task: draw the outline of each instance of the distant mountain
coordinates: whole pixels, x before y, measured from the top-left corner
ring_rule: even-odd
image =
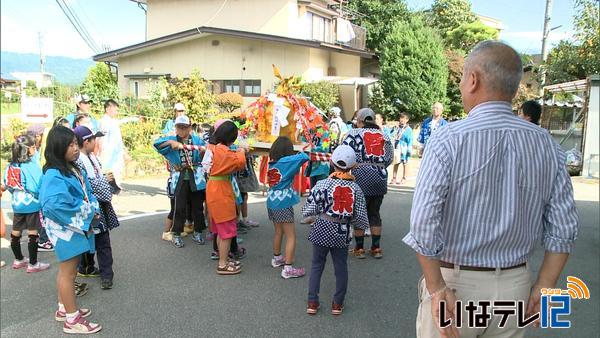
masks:
[[[84,79],[88,70],[95,63],[90,59],[79,59],[57,56],[47,56],[45,68],[46,72],[53,73],[57,81],[63,84],[76,85],[80,84]],[[38,54],[7,52],[3,51],[0,54],[0,70],[2,78],[15,78],[9,74],[15,72],[37,72],[40,70]]]

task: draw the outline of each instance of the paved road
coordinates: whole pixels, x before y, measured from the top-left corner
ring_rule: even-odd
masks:
[[[223,277],[215,275],[215,262],[209,259],[211,246],[198,246],[186,237],[184,249],[178,249],[159,239],[164,216],[158,215],[126,220],[112,234],[115,276],[114,289],[107,291],[99,289],[99,280],[88,279],[92,290],[79,300],[81,305],[92,308],[95,313],[92,318],[105,326],[99,336],[164,337],[218,336],[223,337],[245,336],[254,337],[309,336],[364,337],[413,337],[417,302],[416,287],[420,272],[412,251],[400,241],[408,229],[408,218],[412,197],[412,187],[394,188],[383,202],[384,236],[382,241],[385,257],[378,261],[371,259],[349,261],[350,283],[344,314],[337,318],[329,314],[329,302],[334,291],[333,268],[328,264],[322,280],[322,312],[312,318],[304,313],[308,279],[282,280],[278,270],[270,267],[272,225],[268,224],[265,206],[259,193],[252,197],[251,215],[263,224],[242,237],[249,254],[244,260],[244,272],[238,276]],[[55,305],[55,280],[57,268],[55,263],[49,271],[33,275],[5,267],[0,274],[1,288],[0,325],[2,337],[61,336],[61,326],[51,317]],[[565,275],[576,275],[583,279],[591,289],[591,301],[573,301],[572,329],[564,331],[534,331],[531,336],[566,337],[598,337],[600,305],[599,294],[600,241],[598,219],[598,184],[576,183],[578,206],[581,217],[581,234],[560,285],[564,285]],[[119,197],[119,215],[132,215],[142,212],[165,210],[167,202],[161,190],[164,180],[149,180],[127,185],[130,191]],[[310,263],[310,245],[306,239],[308,226],[298,225],[297,263],[308,268]],[[2,259],[10,263],[13,258],[9,248],[2,248],[0,252]],[[54,263],[54,253],[40,253],[40,259]],[[536,270],[541,260],[541,252],[538,248],[532,263]]]

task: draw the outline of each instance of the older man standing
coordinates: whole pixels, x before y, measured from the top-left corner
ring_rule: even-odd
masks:
[[[539,312],[541,288],[554,288],[566,262],[578,232],[578,217],[574,202],[572,185],[565,166],[565,154],[547,131],[512,114],[511,104],[522,75],[521,58],[510,46],[497,41],[483,41],[476,46],[466,60],[460,87],[467,118],[440,129],[430,138],[419,173],[413,202],[410,233],[402,240],[415,250],[424,275],[420,282],[417,337],[488,337],[523,337],[526,331],[517,327],[516,315],[511,317],[504,328],[498,328],[501,316],[493,316],[479,328],[468,328],[469,317],[465,309],[468,301],[514,300],[528,302],[527,313]],[[540,234],[545,252],[543,263],[533,287],[528,263]],[[446,309],[445,318],[454,318],[456,299],[462,300],[462,327],[457,329],[455,322],[445,328],[440,328],[440,308],[443,300]]]
[[[442,103],[436,101],[432,106],[432,116],[428,118],[422,123],[421,128],[417,141],[421,144],[419,148],[419,156],[422,156],[429,139],[434,132],[439,128],[446,125],[448,122],[442,117],[443,109],[444,109]]]

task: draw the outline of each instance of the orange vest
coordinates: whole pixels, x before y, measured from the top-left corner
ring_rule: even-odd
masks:
[[[206,189],[206,200],[208,211],[211,217],[216,223],[220,223],[237,219],[237,212],[234,194],[231,182],[231,178],[227,176],[246,167],[246,163],[245,154],[243,150],[234,151],[221,144],[216,145],[208,145],[208,149],[212,152],[212,164]]]

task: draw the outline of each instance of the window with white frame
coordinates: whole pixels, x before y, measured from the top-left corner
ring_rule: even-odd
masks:
[[[236,93],[240,94],[240,81],[238,80],[224,80],[223,83],[224,92],[231,93]]]
[[[215,94],[226,93],[237,93],[245,97],[259,97],[261,94],[261,80],[212,80],[209,90]]]
[[[304,16],[304,26],[306,34],[306,38],[310,40],[316,40],[326,42],[331,42],[332,30],[331,26],[332,24],[332,20],[311,12],[306,12]]]

